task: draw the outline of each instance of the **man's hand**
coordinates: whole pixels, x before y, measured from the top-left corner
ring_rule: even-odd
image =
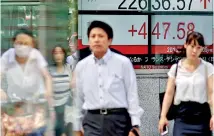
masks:
[[[131,131],[130,131],[128,136],[137,136],[133,133],[133,129],[136,130],[136,131],[138,134],[140,136],[140,132],[139,128],[134,127]]]
[[[83,131],[74,131],[74,136],[84,136],[82,132]]]
[[[2,101],[7,100],[7,96],[5,92],[1,89],[0,90],[0,100]]]
[[[214,128],[214,116],[213,114],[210,120],[210,130],[212,130],[213,132]]]

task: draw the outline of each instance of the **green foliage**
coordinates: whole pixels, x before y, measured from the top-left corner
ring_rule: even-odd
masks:
[[[68,27],[68,34],[69,38],[74,32],[77,32],[78,24],[78,1],[76,0],[68,0],[69,10],[70,8],[70,13]]]

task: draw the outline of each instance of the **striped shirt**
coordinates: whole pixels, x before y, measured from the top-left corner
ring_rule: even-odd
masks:
[[[54,104],[55,106],[59,106],[65,104],[67,101],[69,97],[71,89],[70,88],[70,82],[71,76],[70,78],[71,69],[70,71],[69,66],[65,65],[64,67],[64,71],[62,73],[58,73],[56,69],[56,66],[53,66],[49,67],[49,70],[52,77],[53,83],[53,89],[54,97],[53,95],[54,100]]]

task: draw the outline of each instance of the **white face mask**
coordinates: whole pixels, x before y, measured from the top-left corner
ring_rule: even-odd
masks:
[[[14,47],[15,47],[15,52],[18,57],[24,58],[28,57],[32,49],[32,47],[30,46],[16,44]]]

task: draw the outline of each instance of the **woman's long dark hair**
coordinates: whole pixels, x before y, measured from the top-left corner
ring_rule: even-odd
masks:
[[[205,47],[205,44],[203,35],[201,33],[193,31],[194,32],[189,33],[187,36],[186,40],[186,44],[191,44],[192,42],[193,40],[195,45],[196,44],[196,40],[200,46]],[[186,48],[184,48],[184,46],[180,49],[178,49],[178,52],[175,52],[176,55],[180,57],[186,57]]]
[[[60,45],[57,45],[52,49],[52,53],[53,65],[57,66],[56,65],[56,63],[54,59],[54,54],[55,50],[57,47],[61,48],[64,54],[64,59],[63,64],[66,64],[66,59],[67,55],[66,51],[64,47]]]

